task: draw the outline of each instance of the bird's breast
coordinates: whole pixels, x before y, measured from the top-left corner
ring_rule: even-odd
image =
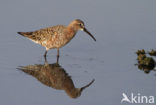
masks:
[[[58,33],[54,35],[52,35],[49,39],[44,42],[44,44],[48,49],[57,48],[63,47],[65,45],[70,42],[73,37],[74,37],[76,33],[74,30],[68,29],[70,30],[64,30],[64,32]]]

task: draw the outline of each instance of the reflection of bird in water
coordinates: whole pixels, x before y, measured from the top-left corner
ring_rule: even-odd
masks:
[[[76,98],[80,96],[82,91],[86,88],[90,86],[94,81],[94,79],[88,84],[86,86],[79,88],[77,88],[75,87],[73,82],[71,78],[66,72],[60,65],[56,63],[57,64],[48,64],[47,61],[44,65],[40,64],[31,65],[25,66],[21,66],[17,69],[21,70],[26,73],[30,75],[31,75],[37,79],[42,83],[45,85],[46,85],[55,89],[62,90],[64,90],[68,95],[69,96],[72,98]]]

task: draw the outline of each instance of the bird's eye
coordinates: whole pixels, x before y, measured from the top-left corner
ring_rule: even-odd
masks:
[[[83,27],[83,24],[81,23],[79,23],[80,27]]]

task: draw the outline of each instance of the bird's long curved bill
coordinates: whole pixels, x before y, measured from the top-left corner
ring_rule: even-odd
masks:
[[[94,78],[90,83],[80,89],[81,91],[81,92],[86,88],[90,86],[95,80]]]
[[[92,37],[94,41],[96,41],[95,37],[85,28],[82,30]]]

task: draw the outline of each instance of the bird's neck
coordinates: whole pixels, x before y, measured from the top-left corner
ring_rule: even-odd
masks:
[[[72,39],[75,35],[77,32],[77,30],[73,27],[69,25],[68,27],[67,25],[66,32],[67,38],[68,38]]]

